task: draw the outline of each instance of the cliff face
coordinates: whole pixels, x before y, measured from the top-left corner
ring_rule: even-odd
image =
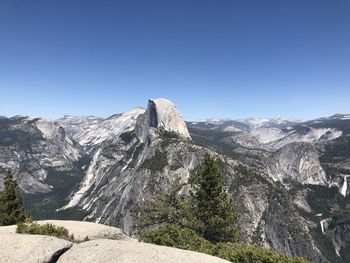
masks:
[[[277,181],[285,182],[286,183],[297,182],[302,184],[323,185],[327,185],[327,181],[326,174],[319,160],[319,155],[313,144],[305,142],[301,142],[297,143],[291,143],[284,146],[272,154],[267,163],[267,171],[270,177]]]
[[[0,119],[0,186],[5,169],[13,169],[25,194],[25,204],[37,219],[56,218],[87,220],[117,226],[132,235],[135,231],[133,209],[146,200],[154,198],[157,191],[166,191],[177,178],[186,183],[196,167],[207,152],[219,159],[226,190],[235,202],[240,215],[238,226],[242,232],[242,241],[258,244],[293,256],[302,255],[316,262],[339,260],[345,262],[349,247],[349,192],[345,175],[350,173],[350,120],[332,117],[312,122],[300,123],[280,121],[249,122],[225,121],[185,123],[174,104],[164,99],[149,100],[146,110],[139,108],[123,114],[114,115],[106,119],[94,117],[65,117],[54,122],[45,120],[21,117]],[[238,169],[242,164],[254,168],[254,172]],[[326,222],[321,229],[321,222]]]
[[[83,147],[86,152],[90,153],[91,150],[103,143],[114,138],[124,132],[129,131],[134,129],[137,118],[141,115],[144,114],[145,110],[141,108],[136,108],[132,110],[122,114],[118,114],[111,116],[108,118],[102,118],[91,116],[66,116],[63,118],[57,120],[57,122],[66,132],[67,136],[68,136],[77,142]]]
[[[0,174],[5,174],[6,170],[10,170],[14,172],[21,188],[26,193],[31,194],[52,192],[53,187],[47,179],[51,176],[50,170],[54,169],[57,171],[68,173],[75,178],[81,176],[74,165],[83,154],[81,147],[65,135],[64,129],[54,122],[43,119],[17,116],[12,118],[0,118]],[[0,175],[0,189],[3,187],[2,182],[2,176]]]
[[[332,262],[346,262],[350,251],[350,244],[347,240],[350,223],[350,204],[347,175],[350,174],[350,118],[346,115],[338,115],[301,123],[283,123],[264,120],[263,122],[243,123],[231,121],[212,121],[187,123],[194,143],[205,145],[219,152],[237,159],[251,167],[255,168],[262,173],[268,175],[267,179],[282,187],[282,191],[288,194],[288,198],[282,198],[279,204],[269,199],[264,188],[250,186],[243,189],[244,193],[240,197],[247,203],[251,203],[251,209],[245,210],[252,216],[244,216],[242,220],[243,224],[251,219],[251,227],[260,224],[262,229],[259,242],[266,242],[275,249],[289,253],[305,253],[303,247],[298,246],[299,241],[298,229],[306,229],[313,242],[307,242],[314,247],[308,247],[310,258],[315,261],[321,260],[315,255],[320,253],[328,260]],[[255,202],[247,198],[247,193],[256,191],[262,194],[254,198]],[[265,216],[261,216],[261,209],[267,206]],[[289,241],[279,239],[289,235]],[[290,211],[295,211],[296,215],[291,218]],[[286,234],[286,229],[290,230],[294,235]],[[252,231],[248,231],[244,236],[250,236]],[[278,224],[282,220],[285,224]]]
[[[187,129],[187,127],[180,113],[172,102],[166,99],[158,98],[160,99],[149,100],[146,112],[142,115],[140,115],[136,125],[136,131],[137,135],[142,141],[146,141],[150,128],[160,129],[169,132],[175,133],[180,136],[184,139],[191,139],[190,135]]]

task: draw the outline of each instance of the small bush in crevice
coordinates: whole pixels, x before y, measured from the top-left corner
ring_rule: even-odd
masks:
[[[47,223],[42,225],[35,222],[32,222],[28,223],[19,223],[17,226],[16,233],[22,234],[41,235],[51,236],[67,240],[73,242],[77,243],[89,241],[89,239],[87,236],[82,240],[77,240],[75,239],[73,234],[69,234],[69,231],[64,227],[60,226],[56,226],[52,224]]]
[[[180,226],[172,224],[166,224],[154,230],[145,233],[141,236],[140,241],[147,243],[151,243],[164,246],[180,248],[180,249],[191,250],[205,253],[209,253],[211,249],[211,243],[200,236],[194,231],[188,228],[184,228]]]
[[[28,223],[18,223],[16,233],[25,234],[43,235],[52,236],[60,238],[67,238],[69,237],[69,233],[67,229],[63,227],[56,226],[52,224],[47,224],[41,225],[37,223],[33,222],[33,223],[26,224]]]

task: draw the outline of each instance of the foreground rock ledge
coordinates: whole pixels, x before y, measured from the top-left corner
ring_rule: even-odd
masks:
[[[36,221],[36,223],[43,224],[49,223],[57,226],[61,226],[66,228],[69,232],[69,234],[73,234],[75,239],[82,241],[87,236],[89,240],[100,239],[104,239],[127,240],[133,240],[125,234],[124,234],[122,230],[118,228],[90,222],[75,221],[63,220],[45,220],[41,221]],[[0,235],[3,233],[15,233],[17,226],[15,225],[10,226],[0,227]]]
[[[58,261],[60,263],[66,263],[79,262],[84,263],[89,262],[104,263],[108,262],[119,263],[164,263],[228,263],[228,261],[219,258],[204,254],[185,250],[137,242],[110,240],[94,240],[75,245],[60,257]]]
[[[15,263],[19,262],[34,263],[47,263],[56,262],[57,259],[72,246],[72,243],[65,240],[53,237],[37,235],[32,235],[12,234],[0,233],[0,263]]]
[[[58,226],[64,227],[68,230],[70,234],[73,234],[76,240],[84,240],[85,236],[89,238],[89,240],[100,239],[104,239],[127,240],[133,240],[125,234],[124,234],[122,230],[118,228],[105,225],[96,223],[88,222],[75,221],[63,220],[46,220],[42,221],[38,221],[39,224],[44,224],[49,223]]]
[[[87,222],[56,220],[49,220],[45,221],[37,221],[41,224],[50,223],[59,226],[65,226],[75,238],[82,240],[88,235],[90,241],[77,244],[73,244],[65,240],[47,236],[37,235],[15,234],[16,226],[12,226],[0,227],[0,263],[50,263],[59,262],[63,263],[67,262],[72,263],[80,262],[89,263],[155,263],[228,263],[228,261],[208,255],[200,253],[173,248],[142,243],[125,235],[120,229],[99,224]]]

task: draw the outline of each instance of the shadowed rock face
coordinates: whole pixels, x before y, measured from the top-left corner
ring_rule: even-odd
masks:
[[[151,128],[160,129],[165,131],[174,133],[184,139],[191,139],[189,132],[181,114],[176,107],[171,101],[161,98],[157,98],[159,99],[149,100],[146,112],[138,117],[135,127],[135,131],[138,137],[142,142],[146,142]]]
[[[152,127],[157,128],[158,126],[158,118],[157,111],[155,103],[151,100],[150,99],[148,104],[149,112],[149,126]]]

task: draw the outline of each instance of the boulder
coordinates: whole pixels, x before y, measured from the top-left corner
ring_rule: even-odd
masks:
[[[102,263],[108,262],[115,263],[140,263],[138,262],[147,263],[228,263],[228,261],[215,257],[200,253],[173,248],[143,243],[126,241],[108,240],[94,240],[75,245],[58,259],[58,263],[84,263],[92,262],[97,263],[101,262]]]
[[[6,233],[0,233],[0,263],[15,263],[19,262],[34,263],[56,262],[57,258],[60,256],[72,246],[72,243],[65,240],[47,236]]]

